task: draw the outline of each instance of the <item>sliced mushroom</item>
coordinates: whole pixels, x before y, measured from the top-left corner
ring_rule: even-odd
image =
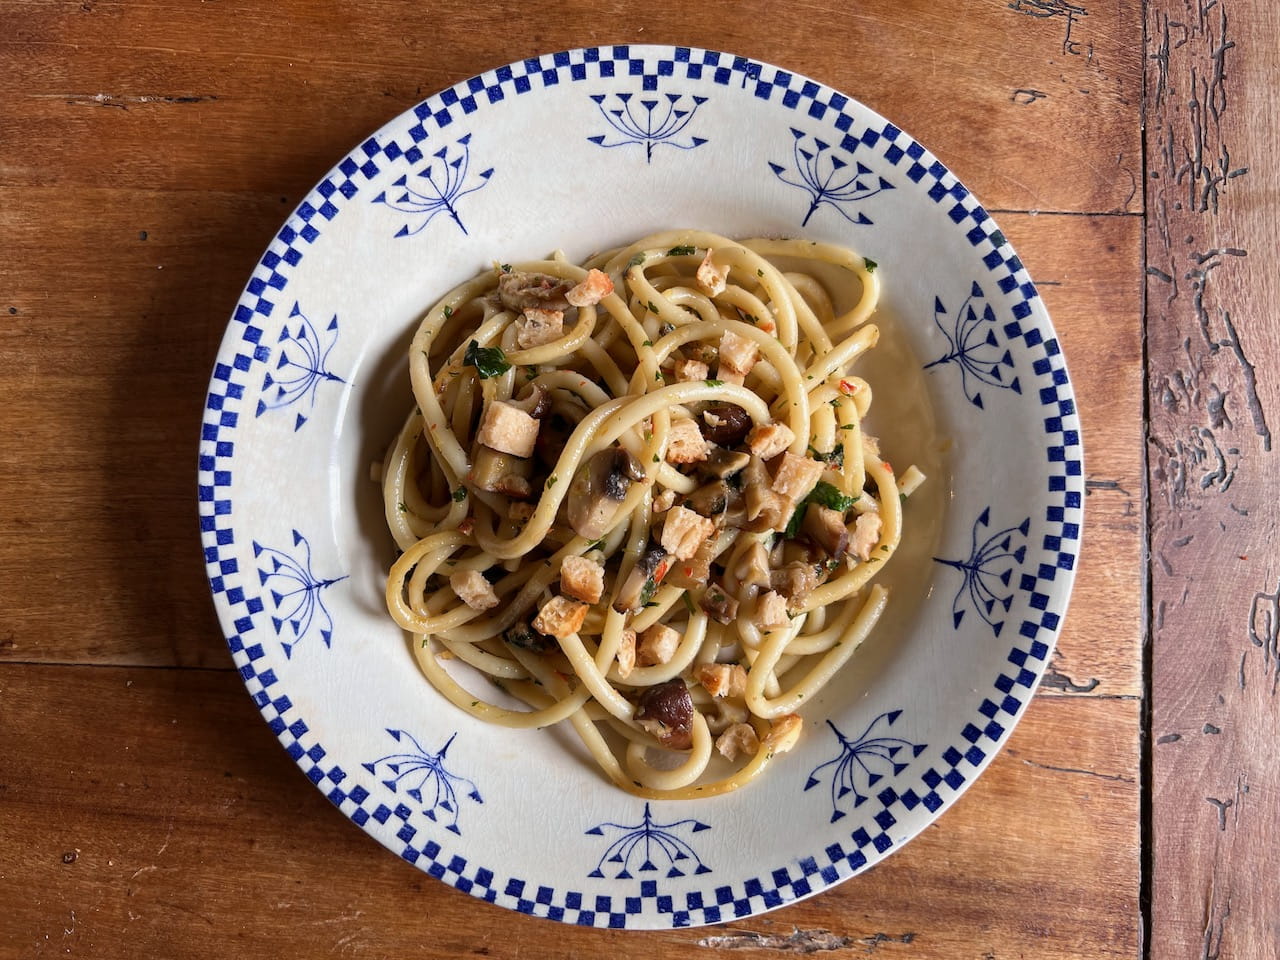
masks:
[[[830,557],[834,559],[841,559],[849,548],[849,532],[844,520],[843,513],[818,504],[810,504],[803,521],[802,530],[810,539]]]
[[[534,631],[526,621],[510,627],[503,635],[504,640],[512,646],[535,653],[544,653],[556,645],[551,639]]]
[[[565,295],[574,285],[572,281],[546,274],[535,272],[512,271],[499,274],[497,286],[500,301],[505,308],[519,314],[528,309],[566,310],[570,305]]]
[[[569,523],[578,535],[591,540],[599,539],[608,530],[630,485],[637,476],[644,477],[643,471],[629,452],[620,447],[610,447],[595,454],[588,463],[576,473],[569,492],[567,510]]]
[[[660,684],[645,688],[638,701],[635,717],[640,726],[653,735],[665,748],[676,750],[688,750],[692,745],[692,727],[694,708],[691,695],[684,681],[677,677]]]
[[[699,602],[702,609],[713,619],[722,624],[728,624],[734,621],[738,612],[738,601],[727,593],[723,588],[716,583],[712,583],[705,592]]]
[[[537,421],[545,418],[551,409],[551,399],[549,391],[540,383],[531,383],[526,388],[521,398],[508,401],[510,405],[520,410]]]
[[[716,480],[697,489],[686,498],[683,505],[694,511],[700,515],[717,521],[717,527],[723,523],[723,515],[726,511],[728,506],[729,490],[728,485],[722,480]]]
[[[708,405],[702,413],[702,432],[705,438],[723,447],[733,447],[742,442],[753,425],[753,421],[745,409],[735,404],[724,402],[716,402]]]
[[[624,613],[640,609],[651,599],[658,585],[666,574],[669,566],[666,550],[656,544],[650,546],[630,572],[613,603],[614,610]]]
[[[744,452],[721,449],[715,449],[706,460],[698,465],[698,471],[704,477],[716,479],[727,479],[737,474],[747,466],[750,460],[750,455]]]
[[[736,568],[733,572],[741,584],[748,587],[762,588],[769,589],[771,584],[771,576],[769,555],[763,544],[757,541],[741,557]]]
[[[521,485],[512,481],[516,479],[528,480],[531,473],[532,464],[530,460],[497,451],[479,444],[473,465],[468,478],[474,486],[487,492],[500,492],[513,497],[513,491],[521,490]]]
[[[809,593],[821,583],[822,578],[814,564],[802,561],[791,561],[780,569],[773,570],[769,578],[772,589],[786,598],[788,609],[793,612],[801,608],[807,600]]]

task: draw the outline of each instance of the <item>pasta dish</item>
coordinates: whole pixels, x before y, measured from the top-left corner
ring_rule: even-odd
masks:
[[[567,722],[611,781],[646,798],[692,798],[723,793],[747,784],[802,736],[801,710],[853,655],[884,611],[889,594],[874,578],[900,543],[903,502],[924,476],[912,466],[898,478],[863,425],[873,392],[851,369],[880,336],[871,319],[880,290],[875,263],[842,247],[800,240],[732,240],[700,231],[658,233],[575,264],[559,253],[543,261],[498,265],[455,288],[427,311],[410,345],[409,364],[415,403],[380,469],[386,519],[400,552],[386,583],[389,614],[409,634],[420,669],[445,698],[476,718],[509,727],[540,728]]]

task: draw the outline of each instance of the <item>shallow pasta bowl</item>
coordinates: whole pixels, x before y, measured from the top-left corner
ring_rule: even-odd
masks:
[[[291,757],[343,813],[402,858],[463,891],[521,912],[588,926],[643,928],[697,925],[750,915],[814,894],[874,864],[926,827],[979,775],[1009,735],[1044,670],[1068,600],[1079,546],[1083,489],[1079,427],[1064,360],[1045,310],[1022,264],[977,200],[914,139],[846,95],[758,61],[688,47],[600,47],[528,59],[459,83],[394,120],[346,156],[291,215],[259,262],[229,324],[210,384],[199,446],[201,536],[215,604],[244,683]],[[879,266],[881,343],[860,373],[876,389],[872,425],[895,464],[917,463],[930,478],[904,509],[904,542],[883,575],[892,592],[891,611],[851,662],[804,710],[806,735],[757,782],[725,797],[648,803],[610,785],[561,731],[510,730],[481,723],[447,703],[424,679],[382,600],[391,549],[370,464],[380,459],[409,402],[407,344],[425,307],[494,260],[536,259],[559,247],[574,260],[661,229],[689,226],[732,236],[795,236],[852,247]]]

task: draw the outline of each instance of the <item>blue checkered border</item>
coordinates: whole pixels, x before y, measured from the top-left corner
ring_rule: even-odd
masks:
[[[1059,344],[1027,321],[1038,293],[1007,240],[964,186],[931,154],[891,123],[858,130],[846,96],[800,76],[739,57],[686,47],[657,49],[614,46],[557,53],[529,59],[471,78],[416,106],[406,143],[385,135],[370,137],[337,166],[294,212],[257,265],[238,304],[211,379],[202,426],[198,472],[199,515],[207,568],[214,599],[226,609],[227,641],[244,683],[268,724],[306,776],[357,825],[390,824],[402,845],[400,857],[466,893],[528,913],[586,926],[626,927],[629,917],[655,909],[677,927],[741,918],[790,902],[827,887],[879,860],[896,842],[890,833],[902,811],[939,810],[965,787],[991,759],[1014,719],[1032,697],[1062,615],[1051,608],[1049,583],[1073,569],[1080,538],[1083,475],[1079,425]],[[1032,615],[1023,619],[1008,664],[977,708],[983,723],[966,723],[957,741],[904,792],[890,785],[879,793],[874,833],[861,826],[844,841],[761,877],[676,897],[662,894],[656,881],[641,881],[634,896],[587,895],[497,876],[492,870],[447,852],[411,822],[414,812],[402,803],[390,808],[339,766],[326,764],[326,751],[313,737],[270,668],[258,670],[265,650],[250,639],[264,606],[260,596],[246,590],[230,546],[235,543],[230,496],[235,432],[250,370],[272,354],[261,338],[290,276],[330,220],[392,160],[421,161],[421,143],[462,116],[532,90],[593,78],[639,77],[642,90],[656,90],[661,77],[681,77],[737,86],[838,129],[845,152],[874,150],[924,189],[979,251],[1013,318],[1004,328],[1010,340],[1021,339],[1031,358],[1046,430],[1050,496],[1040,562],[1035,573],[1023,573],[1019,585],[1029,596]]]

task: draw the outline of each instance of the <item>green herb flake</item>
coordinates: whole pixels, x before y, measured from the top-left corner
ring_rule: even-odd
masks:
[[[402,501],[398,503],[398,508],[400,512],[407,512],[408,509],[406,503]]]
[[[646,256],[644,252],[639,252],[630,259],[627,265],[627,269],[628,269],[642,265],[645,261]]]
[[[707,379],[703,382],[709,387],[719,387],[724,385],[726,381],[715,379]]]
[[[501,263],[500,266],[500,270],[504,273],[511,273],[512,269],[511,264],[507,263]]]
[[[783,533],[783,539],[793,539],[798,533],[802,523],[809,502],[806,500],[799,505],[793,513]]]
[[[502,375],[510,369],[511,365],[506,359],[504,351],[499,347],[480,347],[477,341],[471,340],[464,355],[464,365],[474,367],[482,380]]]
[[[643,341],[642,346],[648,347],[652,347],[654,344],[652,340],[647,340]]]
[[[758,268],[756,272],[758,277],[764,277],[764,274],[763,270]]]
[[[857,501],[858,497],[850,497],[840,492],[838,488],[824,481],[820,481],[805,499],[805,503],[815,503],[843,513]]]
[[[874,273],[878,266],[877,262],[869,258],[864,257],[864,264],[866,269],[869,274]]]
[[[671,248],[668,252],[668,256],[683,256],[695,254],[697,248],[691,245],[679,245]]]
[[[659,311],[659,307],[651,301],[647,301],[647,307],[648,311],[657,314]]]
[[[661,371],[655,371],[655,382],[662,382],[663,378]]]
[[[841,397],[836,397],[827,402],[834,408],[838,408],[840,401]]]
[[[639,599],[641,606],[645,607],[649,606],[657,590],[657,582],[651,577],[646,580],[639,594]]]
[[[659,455],[655,453],[652,458],[654,463],[659,463],[660,459]]]
[[[688,611],[692,616],[696,611],[693,602],[687,591],[682,594],[682,599]]]
[[[553,474],[554,475],[549,476],[545,483],[545,487],[549,489],[554,486],[557,481],[557,476]]]
[[[845,424],[840,427],[841,430],[850,431],[856,428],[854,424]]]
[[[907,494],[903,493],[899,493],[900,503],[904,505],[907,501]]]
[[[465,500],[468,494],[465,487],[459,487],[452,492],[451,497],[454,502],[461,502]]]
[[[447,319],[452,317],[453,313],[451,306],[445,305],[443,312],[443,316]]]

